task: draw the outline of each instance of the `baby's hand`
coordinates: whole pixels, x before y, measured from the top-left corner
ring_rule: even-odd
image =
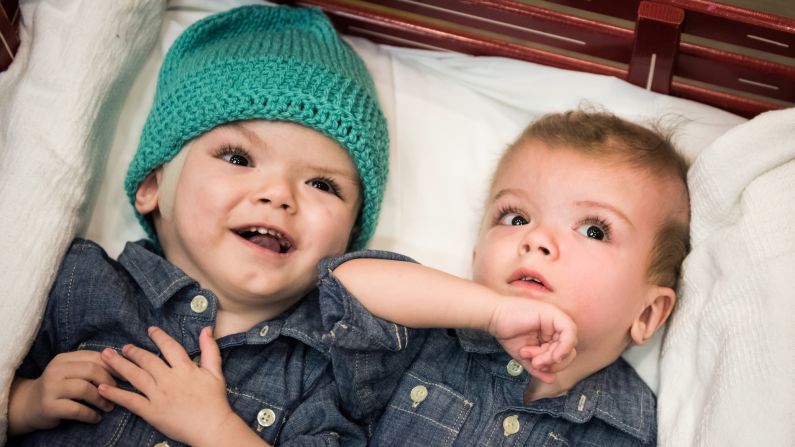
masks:
[[[12,436],[36,430],[54,428],[64,419],[74,420],[89,423],[98,423],[101,419],[100,413],[86,404],[106,412],[113,409],[113,404],[99,395],[97,385],[116,385],[109,369],[100,358],[100,353],[92,351],[76,351],[59,354],[51,360],[40,377],[34,380],[19,378],[15,379],[10,396],[9,409],[9,431]]]
[[[225,428],[224,424],[232,418],[237,418],[227,401],[225,381],[222,373],[220,351],[212,336],[209,326],[200,333],[201,367],[193,362],[182,346],[161,329],[152,327],[149,331],[149,335],[163,354],[166,362],[154,354],[132,345],[123,346],[123,357],[110,348],[102,352],[102,359],[121,377],[128,381],[144,395],[111,386],[99,386],[99,392],[103,397],[124,407],[141,417],[170,438],[193,445],[209,442]]]
[[[557,372],[569,365],[576,355],[577,334],[576,325],[570,317],[554,305],[520,297],[505,297],[498,305],[493,314],[489,326],[489,331],[500,343],[506,351],[515,359],[534,377],[549,384],[555,380]]]

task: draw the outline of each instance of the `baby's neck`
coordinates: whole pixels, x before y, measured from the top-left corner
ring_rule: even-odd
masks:
[[[232,302],[219,297],[219,307],[216,316],[216,320],[213,333],[215,340],[227,335],[246,332],[261,322],[271,320],[284,312],[288,308],[294,304],[294,302],[282,302],[280,306],[276,306],[272,305],[260,307],[254,307]]]
[[[238,333],[246,332],[254,326],[258,322],[263,320],[259,320],[255,322],[247,321],[236,316],[223,311],[224,310],[219,309],[216,318],[215,326],[213,332],[214,338],[218,339],[225,336]]]
[[[581,381],[594,373],[607,366],[607,364],[597,363],[590,361],[584,356],[580,356],[578,352],[578,357],[565,369],[557,374],[557,379],[552,383],[545,383],[535,379],[531,381],[525,390],[523,398],[525,404],[541,399],[557,397],[566,394]]]

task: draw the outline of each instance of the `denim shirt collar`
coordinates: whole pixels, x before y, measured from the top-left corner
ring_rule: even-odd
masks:
[[[656,436],[656,400],[652,391],[623,358],[619,358],[614,362],[577,383],[569,392],[562,396],[538,400],[526,406],[530,411],[546,413],[563,418],[575,423],[584,423],[595,417],[611,426],[635,437],[645,443]],[[506,374],[505,359],[510,359],[499,343],[487,333],[473,330],[456,330],[457,336],[462,349],[467,352],[488,356],[486,367],[494,374],[510,380],[522,379],[526,385],[530,379],[526,371],[516,378]]]
[[[180,290],[191,285],[197,285],[197,282],[188,276],[177,267],[160,255],[156,253],[154,245],[149,240],[140,240],[135,242],[128,242],[118,259],[119,263],[125,267],[155,309],[159,309]]]
[[[181,270],[156,252],[153,244],[148,239],[134,242],[128,242],[118,259],[119,263],[126,268],[154,308],[159,309],[182,290],[188,288],[204,294],[209,302],[207,312],[200,316],[191,313],[189,307],[193,293],[176,306],[191,317],[214,322],[217,310],[217,299],[211,291],[200,289],[200,285]],[[261,322],[245,333],[219,340],[219,347],[240,344],[256,344],[269,343],[281,335],[294,338],[324,353],[328,353],[329,347],[320,341],[322,333],[322,323],[320,317],[318,290],[314,288],[294,306],[280,315],[270,320]]]

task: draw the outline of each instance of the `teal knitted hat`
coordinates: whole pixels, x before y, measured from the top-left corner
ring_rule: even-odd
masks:
[[[242,7],[214,15],[193,24],[179,36],[167,53],[160,71],[154,102],[143,129],[138,149],[128,169],[124,187],[133,206],[138,186],[151,171],[175,157],[190,140],[224,123],[252,119],[291,121],[314,129],[333,139],[348,151],[359,173],[363,191],[363,203],[357,223],[360,230],[352,237],[351,249],[363,248],[375,230],[388,172],[388,137],[386,120],[379,107],[373,82],[363,62],[338,35],[325,15],[317,9],[253,5]],[[151,222],[136,211],[137,217],[151,239],[158,241]]]

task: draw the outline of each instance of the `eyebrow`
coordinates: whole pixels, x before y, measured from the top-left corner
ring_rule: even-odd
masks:
[[[233,121],[235,122],[230,122],[223,125],[222,126],[228,129],[236,132],[240,134],[246,138],[252,143],[256,143],[264,145],[264,142],[260,140],[256,133],[250,130],[243,125],[243,122],[237,121]]]
[[[520,189],[507,188],[499,191],[495,194],[491,200],[492,201],[496,201],[502,197],[508,195],[514,195],[521,196],[526,194]]]
[[[597,208],[606,209],[625,221],[630,225],[634,227],[632,221],[618,208],[606,203],[596,201],[586,200],[584,201],[579,201],[575,202],[575,205],[585,207],[593,207]]]

